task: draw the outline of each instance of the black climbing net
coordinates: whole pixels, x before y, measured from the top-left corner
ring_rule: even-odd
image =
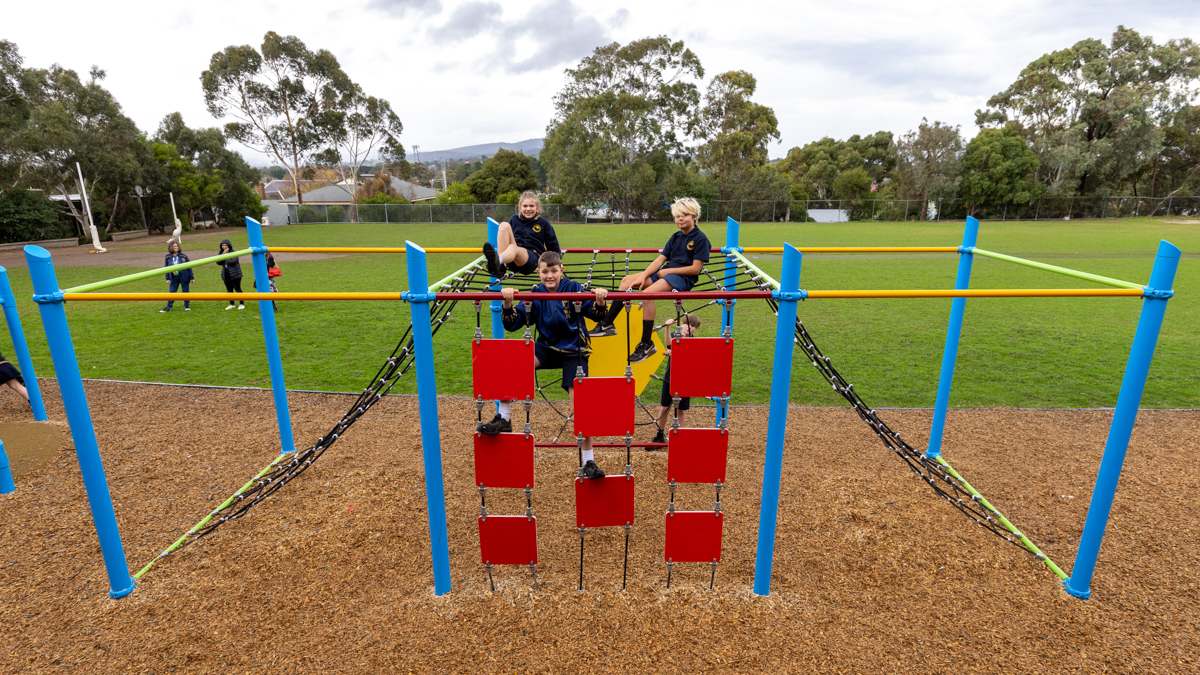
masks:
[[[411,324],[370,382],[331,430],[306,449],[282,456],[160,555],[164,557],[216,531],[221,525],[239,518],[303,473],[397,384],[415,364]],[[1025,546],[997,521],[998,514],[968,490],[943,465],[915,449],[885,424],[832,365],[830,358],[823,355],[800,319],[796,320],[795,339],[827,382],[850,403],[861,419],[869,425],[882,442],[905,462],[909,469],[967,517],[1016,546]],[[589,261],[564,261],[564,276],[577,280],[588,290],[599,287],[616,290],[623,276],[644,268],[655,259],[626,251],[618,262],[617,254],[603,254],[593,251]],[[711,262],[703,269],[694,291],[771,290],[770,282],[740,260],[731,275],[726,276],[727,255],[714,249]],[[499,286],[488,276],[481,260],[458,277],[431,291],[455,293],[492,291]],[[450,319],[458,299],[432,301],[430,306],[433,335]],[[564,433],[572,419],[569,411],[564,413],[557,405],[565,402],[548,399],[543,389],[559,384],[562,377],[537,383],[539,395],[564,421],[554,441]],[[536,276],[508,272],[498,283],[531,287],[541,280]],[[676,301],[676,319],[725,301],[716,299],[687,308]],[[649,419],[638,426],[653,424],[657,417],[638,396],[638,403]],[[778,314],[778,302],[767,300],[773,311]]]

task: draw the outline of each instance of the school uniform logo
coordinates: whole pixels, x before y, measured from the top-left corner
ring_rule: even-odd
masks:
[[[532,226],[532,228],[533,232],[537,233],[541,233],[541,229],[540,225],[536,224]]]
[[[695,242],[693,241],[689,241],[686,247],[688,251],[694,250],[694,246]]]

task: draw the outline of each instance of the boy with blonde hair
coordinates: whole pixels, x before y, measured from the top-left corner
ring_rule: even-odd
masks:
[[[620,283],[619,290],[624,291],[633,288],[648,292],[688,291],[695,285],[704,266],[709,260],[711,248],[708,237],[696,226],[702,210],[699,204],[693,197],[678,198],[670,207],[677,228],[654,261],[642,273],[626,276]],[[640,340],[630,356],[630,363],[639,363],[657,352],[651,340],[656,310],[653,300],[642,302],[643,326]],[[623,303],[613,303],[604,318],[589,334],[594,337],[617,335],[613,323],[623,307]]]

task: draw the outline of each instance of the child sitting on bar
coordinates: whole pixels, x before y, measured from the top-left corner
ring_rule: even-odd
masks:
[[[483,252],[487,262],[487,268],[491,276],[501,278],[508,269],[518,274],[532,274],[537,270],[541,254],[547,251],[562,253],[553,227],[547,219],[540,217],[541,203],[535,192],[526,191],[519,197],[518,212],[507,221],[500,224],[495,248],[490,242],[483,244]]]
[[[660,412],[656,422],[657,432],[651,443],[667,443],[664,433],[667,427],[672,407],[672,396],[670,392],[671,350],[669,345],[663,354],[668,355],[665,372],[662,378],[662,388],[660,398]],[[689,313],[684,315],[683,320],[679,325],[677,333],[680,337],[686,338],[694,335],[701,325],[701,320],[697,315]],[[690,408],[690,397],[682,397],[678,406],[678,419],[680,426],[685,426],[686,413]],[[675,323],[675,319],[670,319],[663,323],[664,332]],[[671,344],[670,336],[666,335],[664,341],[667,345]]]
[[[535,343],[535,369],[561,369],[562,375],[561,385],[568,393],[573,404],[574,396],[574,381],[578,367],[587,375],[590,343],[584,322],[584,316],[596,320],[604,317],[607,290],[599,287],[593,290],[595,300],[585,300],[577,311],[572,300],[533,300],[527,313],[522,303],[514,303],[515,288],[503,288],[501,292],[503,299],[502,321],[506,330],[512,332],[522,330],[527,324],[536,327],[538,334]],[[546,250],[539,258],[536,269],[541,282],[533,287],[532,293],[581,293],[585,291],[579,283],[564,277],[560,253]],[[479,432],[490,435],[511,431],[511,401],[500,401],[498,414],[490,421],[479,426]],[[591,437],[585,437],[582,443],[583,475],[588,479],[601,478],[606,475],[594,461]]]
[[[671,209],[678,231],[673,234],[654,261],[642,273],[627,276],[620,282],[619,291],[635,288],[649,292],[689,291],[696,283],[705,263],[709,261],[711,246],[706,236],[696,225],[701,212],[700,204],[692,197],[679,198],[672,204]],[[654,300],[642,302],[643,326],[640,340],[630,356],[630,363],[638,363],[648,358],[657,351],[651,341],[656,310]],[[620,313],[623,303],[614,303],[609,309],[603,320],[589,333],[594,337],[617,335],[613,322]]]

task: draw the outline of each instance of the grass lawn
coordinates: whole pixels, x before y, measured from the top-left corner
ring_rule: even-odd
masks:
[[[1142,301],[1132,298],[1067,298],[1063,299],[971,299],[968,304],[951,404],[955,407],[1097,407],[1114,405]],[[1141,219],[982,224],[979,247],[1141,283],[1147,281],[1159,239],[1168,239],[1184,251],[1142,407],[1200,409],[1200,258],[1200,226]],[[73,303],[66,308],[82,372],[92,378],[269,387],[258,307],[226,312],[220,303],[195,303],[191,312],[158,313],[158,303]],[[951,300],[809,300],[800,306],[800,315],[825,353],[872,406],[930,407],[934,399]],[[399,302],[282,303],[277,318],[288,388],[342,391],[360,391],[409,323],[409,307]],[[817,289],[953,288],[957,255],[809,255],[804,258],[801,287]],[[800,246],[956,246],[962,239],[960,223],[894,223],[788,224],[743,224],[742,246],[775,246],[787,241]],[[267,245],[401,246],[409,238],[427,247],[482,245],[486,232],[480,225],[312,224],[267,229]],[[403,255],[361,255],[284,263],[281,291],[398,291],[408,288]],[[735,326],[738,356],[734,378],[734,404],[765,404],[769,392],[775,320],[763,303],[742,301]],[[469,340],[474,328],[473,309],[463,304],[434,341],[439,394],[470,395]],[[659,247],[674,230],[674,225],[564,225],[555,226],[564,247]],[[1096,287],[1087,282],[981,257],[975,260],[972,288],[1049,288]],[[38,376],[54,375],[26,269],[9,269]],[[806,405],[841,405],[841,400],[799,359],[792,384],[792,401]],[[130,273],[132,268],[58,268],[63,288]],[[430,256],[429,275],[432,281],[452,273],[472,258],[466,254]],[[223,291],[216,265],[198,268],[196,291]],[[164,291],[166,284],[157,278],[128,284],[113,291]],[[768,274],[779,275],[779,255],[750,255]],[[724,224],[701,224],[716,246],[724,242]],[[702,335],[716,335],[717,311],[710,309]],[[217,248],[213,246],[189,246],[193,259]],[[415,378],[409,377],[395,391],[415,392]],[[6,331],[0,349],[15,360]],[[247,247],[245,234],[231,237],[236,248]]]

